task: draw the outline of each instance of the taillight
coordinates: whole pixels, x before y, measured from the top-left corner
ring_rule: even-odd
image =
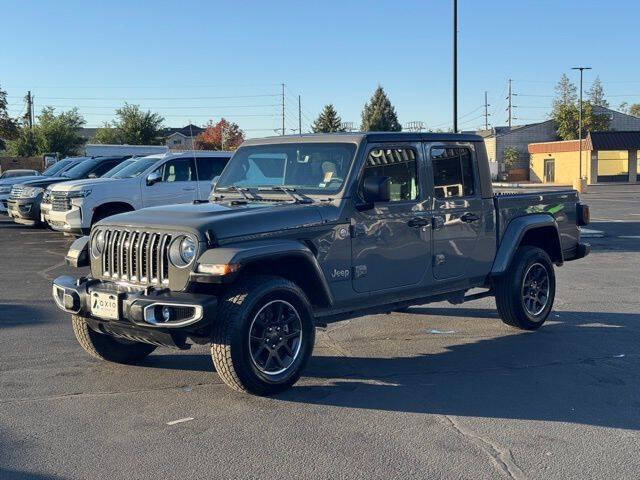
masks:
[[[577,211],[576,220],[578,226],[587,226],[590,222],[590,210],[588,205],[579,203],[577,205]]]

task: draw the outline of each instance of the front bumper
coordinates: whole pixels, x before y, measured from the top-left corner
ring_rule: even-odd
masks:
[[[17,223],[28,225],[35,225],[39,223],[40,219],[39,201],[34,198],[10,198],[7,202],[7,207],[8,215]]]
[[[215,318],[217,307],[217,297],[212,295],[193,294],[182,292],[171,292],[166,289],[156,290],[149,288],[143,290],[110,282],[87,278],[76,278],[69,276],[60,276],[53,281],[52,292],[56,305],[65,312],[84,317],[91,328],[98,332],[153,344],[177,348],[188,348],[186,341],[188,337],[199,343],[209,340],[211,324]],[[118,304],[118,319],[107,319],[96,316],[92,312],[92,293],[109,294]],[[165,306],[177,314],[175,320],[163,321],[162,310]]]
[[[63,211],[57,211],[50,208],[45,212],[43,209],[43,216],[52,229],[63,232],[67,232],[77,234],[83,234],[82,219],[82,212],[80,207],[74,206],[71,210]]]

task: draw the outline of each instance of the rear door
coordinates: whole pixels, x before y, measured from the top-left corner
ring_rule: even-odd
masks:
[[[143,203],[144,207],[191,202],[196,199],[196,179],[195,166],[193,158],[174,158],[167,161],[153,171],[160,173],[162,180],[152,185],[143,184]]]
[[[430,212],[424,208],[427,204],[420,175],[425,172],[423,156],[420,143],[404,143],[400,144],[374,144],[368,147],[364,169],[359,181],[359,196],[362,197],[362,183],[367,176],[391,177],[391,201],[376,203],[372,209],[354,212],[351,228],[352,244],[352,282],[354,290],[358,292],[372,292],[416,285],[423,279],[431,258],[430,251]]]
[[[196,161],[198,181],[198,199],[203,200],[207,200],[211,189],[211,182],[215,177],[220,175],[230,158],[230,157],[196,157],[195,161]]]
[[[436,280],[454,279],[463,276],[472,277],[485,268],[484,263],[476,262],[476,249],[483,232],[483,207],[476,156],[471,146],[456,144],[428,143],[425,148],[429,161],[433,184],[433,275]]]

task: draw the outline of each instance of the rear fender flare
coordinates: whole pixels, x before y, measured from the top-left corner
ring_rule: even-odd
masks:
[[[550,214],[531,214],[512,219],[507,226],[498,249],[491,271],[491,276],[502,275],[507,271],[512,261],[516,251],[527,233],[536,229],[544,228],[553,232],[550,242],[553,247],[553,252],[548,252],[553,262],[559,265],[563,263],[563,257],[558,226],[556,220]]]

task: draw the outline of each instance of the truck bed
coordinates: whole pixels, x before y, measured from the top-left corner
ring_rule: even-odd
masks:
[[[552,215],[557,222],[563,252],[573,252],[577,246],[579,239],[579,230],[576,223],[576,206],[579,201],[578,191],[571,189],[536,191],[523,193],[517,192],[499,192],[494,194],[494,203],[496,211],[497,231],[497,238],[499,244],[509,222],[517,217],[530,214],[545,213]]]

